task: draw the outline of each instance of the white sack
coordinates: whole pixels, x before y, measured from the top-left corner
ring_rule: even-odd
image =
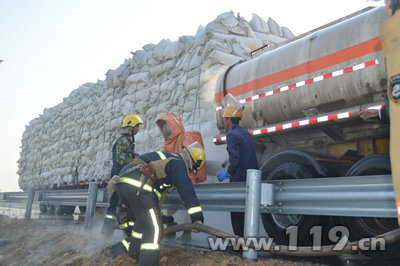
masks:
[[[260,33],[256,32],[255,35],[256,33],[257,38],[261,40],[266,41],[273,44],[279,44],[287,40],[287,39],[274,35],[270,34]]]
[[[143,82],[148,83],[150,81],[149,78],[149,72],[139,72],[141,73],[136,73],[129,76],[126,80],[126,86],[131,86],[131,85],[139,82]]]
[[[226,41],[230,43],[234,42],[235,41],[243,43],[243,44],[253,50],[257,49],[262,46],[262,42],[259,39],[255,38],[243,37],[239,36],[235,36],[224,34],[218,33],[214,33],[213,32],[212,37],[221,41]]]
[[[252,15],[252,19],[249,22],[250,26],[252,27],[253,31],[257,32],[268,33],[270,32],[268,24],[262,18],[256,14],[253,13]]]
[[[270,33],[277,36],[283,36],[281,27],[279,25],[276,21],[271,18],[269,18],[267,22],[268,26],[270,30]]]
[[[296,36],[286,27],[282,27],[282,29],[283,37],[287,39],[290,39]]]

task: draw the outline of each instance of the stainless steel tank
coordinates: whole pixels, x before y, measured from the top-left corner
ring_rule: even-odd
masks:
[[[276,48],[268,51],[257,57],[239,64],[220,74],[215,91],[215,104],[218,129],[223,130],[222,111],[221,107],[224,94],[230,93],[245,104],[241,125],[249,129],[270,125],[276,123],[300,119],[312,115],[322,114],[369,103],[376,101],[375,95],[382,93],[386,90],[386,81],[385,70],[380,39],[380,28],[387,16],[384,7],[379,7],[313,32],[303,37]]]

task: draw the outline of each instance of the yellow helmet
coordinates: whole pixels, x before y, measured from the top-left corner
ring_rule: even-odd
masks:
[[[196,171],[200,169],[204,166],[205,162],[205,153],[203,148],[200,143],[196,141],[188,147],[184,147],[189,153],[191,158],[192,164],[192,170]]]
[[[134,114],[129,114],[124,117],[122,125],[122,128],[127,127],[134,127],[139,124],[143,124],[143,122],[141,118],[138,115]]]
[[[223,117],[230,117],[234,118],[236,117],[240,118],[242,115],[242,111],[243,113],[244,106],[239,103],[236,98],[229,93],[224,97],[223,104],[224,108],[224,112],[222,116]]]

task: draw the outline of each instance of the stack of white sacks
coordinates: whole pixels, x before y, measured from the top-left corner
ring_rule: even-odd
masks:
[[[58,105],[44,110],[43,114],[30,122],[23,134],[21,156],[19,160],[19,186],[26,191],[29,187],[46,188],[88,181],[103,181],[109,179],[112,161],[111,156],[112,146],[119,134],[123,116],[130,113],[138,113],[145,122],[136,136],[136,152],[140,153],[158,150],[162,147],[163,139],[155,123],[157,119],[170,112],[180,115],[187,130],[199,130],[202,134],[206,147],[213,147],[212,138],[217,132],[214,115],[214,88],[217,77],[224,69],[240,60],[249,59],[252,51],[266,44],[275,45],[293,37],[292,33],[285,27],[281,27],[270,18],[266,22],[255,14],[249,23],[243,18],[228,12],[220,15],[205,27],[200,26],[195,36],[183,36],[174,42],[164,39],[157,44],[147,44],[140,50],[132,52],[132,58],[127,60],[115,70],[109,70],[104,81],[84,84],[75,90]]]

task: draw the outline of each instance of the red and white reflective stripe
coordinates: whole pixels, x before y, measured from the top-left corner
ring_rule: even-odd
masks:
[[[374,109],[378,110],[383,108],[386,106],[384,105],[377,105],[379,106],[374,106],[367,108],[370,109]]]
[[[352,116],[352,112],[344,112],[342,113],[335,114],[331,115],[328,115],[312,118],[294,122],[286,123],[279,125],[271,127],[249,131],[250,135],[257,135],[269,133],[281,130],[289,129],[291,128],[298,127],[311,124],[324,122],[334,120],[348,118]],[[213,138],[213,142],[216,143],[221,142],[225,142],[226,140],[226,136],[224,136],[217,138]]]
[[[359,70],[375,65],[379,64],[379,61],[376,59],[347,68],[332,72],[332,73],[322,75],[306,80],[301,81],[296,83],[266,92],[247,98],[239,100],[240,103],[250,102],[265,97],[269,96],[289,90],[301,87],[308,84],[314,83],[334,77],[340,76],[341,75]],[[223,105],[215,107],[215,111],[218,111],[224,108]]]

